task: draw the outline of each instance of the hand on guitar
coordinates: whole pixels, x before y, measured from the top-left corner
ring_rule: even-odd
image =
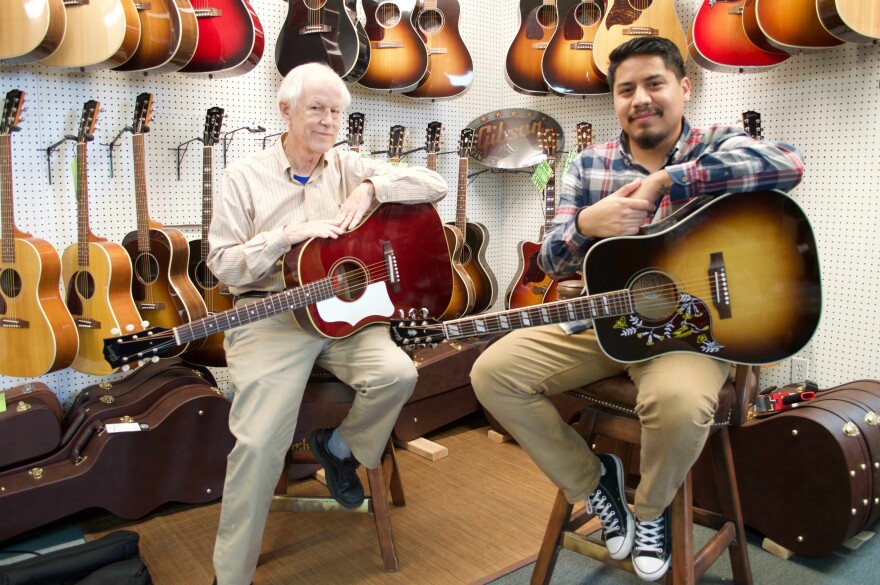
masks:
[[[602,238],[638,234],[640,227],[647,221],[648,213],[653,207],[653,203],[642,197],[633,196],[643,187],[643,180],[638,179],[627,184],[615,192],[594,204],[584,208],[579,213],[577,219],[577,228],[580,234],[586,237]]]
[[[339,218],[331,220],[319,220],[297,224],[288,224],[283,227],[283,231],[284,235],[292,245],[302,242],[311,238],[328,238],[335,239],[346,231],[339,224]]]
[[[364,181],[356,188],[352,192],[340,207],[339,215],[337,219],[339,227],[344,230],[349,230],[358,225],[365,214],[372,206],[374,201],[375,189],[373,183],[369,181]]]

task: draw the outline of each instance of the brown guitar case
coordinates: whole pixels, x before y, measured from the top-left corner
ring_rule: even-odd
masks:
[[[1,470],[38,458],[58,448],[61,437],[61,406],[56,394],[41,382],[32,382],[0,391],[5,396],[6,410],[0,413],[0,470]]]
[[[204,383],[183,385],[161,397],[147,410],[128,419],[136,430],[129,432],[110,432],[104,421],[94,421],[80,434],[68,459],[0,478],[0,509],[4,510],[0,530],[0,542],[82,510],[100,508],[125,519],[140,518],[165,503],[175,502],[195,504],[208,502],[221,497],[225,474],[226,458],[234,443],[228,424],[230,402],[217,390]]]
[[[828,556],[847,540],[871,526],[880,514],[880,380],[859,380],[817,392],[816,398],[790,409],[752,418],[741,427],[731,427],[730,435],[745,524],[800,556]],[[712,499],[694,475],[695,497],[703,507],[713,508]]]

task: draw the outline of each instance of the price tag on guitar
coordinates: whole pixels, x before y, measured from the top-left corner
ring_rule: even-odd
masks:
[[[542,192],[546,187],[553,172],[553,170],[545,159],[540,163],[537,166],[531,177],[531,181],[535,186],[537,190]]]
[[[0,393],[0,413],[4,413],[7,409],[6,402],[5,393]]]

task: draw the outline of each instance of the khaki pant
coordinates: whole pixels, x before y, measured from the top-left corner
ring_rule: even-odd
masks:
[[[227,331],[225,344],[230,381],[234,394],[229,423],[237,444],[229,455],[213,562],[219,585],[248,585],[257,564],[264,529],[275,486],[282,471],[285,454],[291,444],[305,386],[316,362],[356,390],[351,410],[339,428],[340,435],[360,462],[367,467],[376,467],[402,407],[414,389],[417,373],[411,359],[391,341],[386,327],[369,326],[346,338],[335,340],[303,332],[289,312],[279,315]],[[296,530],[292,516],[290,531]]]
[[[471,380],[478,399],[518,442],[553,483],[560,488],[571,503],[584,500],[599,484],[599,463],[579,434],[563,420],[547,397],[608,377],[626,372],[639,388],[636,410],[642,424],[640,482],[635,494],[636,515],[643,520],[656,519],[670,503],[688,471],[701,452],[713,421],[719,392],[730,372],[730,364],[709,357],[687,353],[667,354],[638,364],[624,364],[610,360],[600,349],[593,329],[568,336],[557,324],[515,331],[503,337],[487,349],[473,365]]]

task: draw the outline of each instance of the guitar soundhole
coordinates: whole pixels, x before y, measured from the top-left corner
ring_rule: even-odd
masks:
[[[326,4],[326,0],[304,0],[304,3],[309,10],[317,10],[321,8]]]
[[[8,298],[14,298],[20,294],[22,287],[22,282],[21,277],[15,269],[5,269],[0,274],[0,288],[5,296]]]
[[[204,290],[212,290],[218,286],[219,282],[207,266],[205,262],[200,261],[195,268],[195,277],[197,285]]]
[[[418,21],[419,28],[427,35],[433,35],[438,33],[443,29],[444,23],[444,18],[443,14],[436,10],[425,10],[419,14]]]
[[[391,28],[397,25],[401,19],[401,12],[398,6],[392,2],[387,2],[379,5],[376,11],[376,21],[381,27]]]
[[[638,12],[643,11],[649,8],[653,0],[629,0],[629,4],[632,9]]]
[[[147,253],[139,255],[135,263],[135,272],[137,277],[140,282],[146,285],[151,285],[159,278],[159,265],[158,260],[151,254]]]
[[[95,291],[95,287],[94,280],[89,272],[85,271],[77,272],[75,283],[76,290],[80,297],[86,299],[91,299]]]
[[[369,283],[369,278],[365,266],[353,259],[339,261],[330,272],[331,282],[335,296],[341,300],[346,301],[353,301],[359,298],[364,292]]]
[[[656,271],[646,271],[636,275],[628,286],[636,313],[648,320],[656,321],[665,320],[674,313],[679,303],[679,293],[678,286],[672,277],[668,274]]]
[[[586,27],[594,25],[601,19],[601,8],[592,2],[583,2],[575,9],[575,17],[577,21],[581,26]]]
[[[536,21],[544,28],[555,28],[557,25],[557,14],[555,6],[544,5],[536,12]]]

